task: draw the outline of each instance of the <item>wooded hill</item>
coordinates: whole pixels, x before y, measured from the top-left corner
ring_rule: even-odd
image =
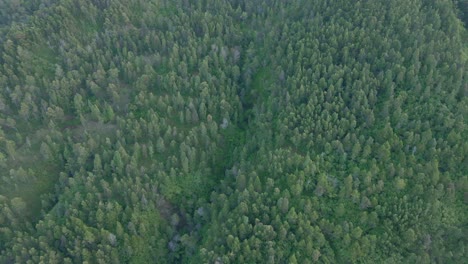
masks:
[[[467,19],[463,1],[441,0],[372,0],[350,1],[300,0],[296,1],[262,0],[249,1],[237,0],[174,1],[162,0],[54,0],[44,1],[8,0],[0,2],[0,263],[454,263],[463,263],[467,259],[468,147],[468,84],[467,80],[468,36],[463,21]]]

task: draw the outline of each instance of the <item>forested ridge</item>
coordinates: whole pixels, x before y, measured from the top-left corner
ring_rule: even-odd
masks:
[[[468,149],[468,84],[467,80],[468,44],[466,2],[457,0],[296,0],[206,0],[200,1],[136,0],[52,0],[44,1],[6,0],[0,2],[0,263],[455,263],[465,263],[467,257]]]

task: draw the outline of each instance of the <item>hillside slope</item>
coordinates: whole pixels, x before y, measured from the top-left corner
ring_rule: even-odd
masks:
[[[462,263],[467,257],[466,221],[468,184],[467,79],[467,35],[455,3],[449,0],[331,1],[241,1],[208,0],[200,2],[155,0],[108,1],[104,0],[82,1],[58,0],[40,4],[33,1],[25,8],[0,19],[0,128],[0,263],[340,263]],[[15,1],[6,1],[7,10],[15,10]]]

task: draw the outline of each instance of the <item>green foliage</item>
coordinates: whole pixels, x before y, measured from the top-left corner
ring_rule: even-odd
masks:
[[[467,101],[467,35],[463,1],[396,0],[356,1],[214,1],[129,1],[9,0],[0,2],[0,196],[0,263],[309,263],[427,263],[434,262],[461,263],[466,257],[467,154],[466,131]]]

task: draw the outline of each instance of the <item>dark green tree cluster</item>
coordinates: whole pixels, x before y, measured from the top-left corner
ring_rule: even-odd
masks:
[[[467,82],[468,38],[460,2],[448,0],[307,1],[243,0],[169,1],[165,0],[7,1],[0,3],[0,179],[0,263],[414,263],[462,263],[467,257],[466,222],[468,182]]]

